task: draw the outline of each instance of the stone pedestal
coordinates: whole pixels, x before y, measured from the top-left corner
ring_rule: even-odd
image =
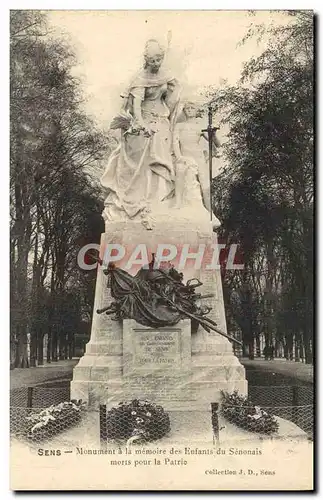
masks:
[[[219,400],[221,390],[232,392],[237,389],[241,394],[247,394],[247,385],[244,368],[234,354],[230,341],[215,332],[207,332],[200,326],[196,332],[192,332],[191,319],[183,320],[173,327],[155,329],[142,326],[131,319],[118,323],[105,314],[97,315],[96,310],[104,307],[111,302],[110,291],[107,287],[107,278],[99,266],[97,278],[91,337],[87,345],[85,354],[74,369],[71,385],[71,398],[85,400],[93,408],[104,402],[110,408],[123,401],[135,398],[147,399],[162,405],[167,410],[210,410],[210,403]],[[150,252],[156,252],[157,244],[172,244],[177,246],[179,255],[172,263],[177,267],[183,245],[190,245],[190,252],[196,251],[199,245],[205,245],[205,259],[210,248],[217,243],[217,239],[207,218],[203,219],[198,225],[187,220],[170,220],[166,217],[160,219],[152,231],[148,231],[138,222],[108,223],[101,240],[101,248],[110,243],[118,243],[124,245],[127,249],[124,261],[116,264],[123,268],[135,246],[145,244]],[[185,280],[196,277],[204,284],[197,291],[203,295],[213,294],[212,298],[204,300],[203,304],[213,307],[209,317],[214,320],[222,331],[226,332],[226,326],[220,269],[207,270],[205,261],[201,266],[195,265],[194,259],[189,259],[188,264],[182,271]],[[130,272],[134,275],[141,266],[133,266]]]

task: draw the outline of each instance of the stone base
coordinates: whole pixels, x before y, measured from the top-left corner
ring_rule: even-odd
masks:
[[[126,320],[123,326],[123,340],[119,353],[112,355],[106,354],[109,350],[109,342],[88,343],[85,354],[74,369],[71,385],[71,399],[81,399],[88,402],[90,407],[95,408],[104,403],[110,408],[122,401],[129,401],[135,398],[148,400],[161,405],[167,410],[209,410],[211,402],[220,401],[221,390],[231,392],[236,390],[242,394],[247,394],[247,385],[244,368],[233,354],[230,342],[219,335],[212,337],[213,341],[208,340],[208,344],[201,343],[199,351],[197,342],[193,352],[191,338],[195,340],[195,334],[191,334],[190,320],[184,320],[173,328],[162,328],[157,330],[141,326],[131,320]],[[140,349],[143,344],[162,348],[166,345],[159,339],[166,339],[167,352],[144,355]],[[145,341],[140,335],[139,331],[145,334]]]

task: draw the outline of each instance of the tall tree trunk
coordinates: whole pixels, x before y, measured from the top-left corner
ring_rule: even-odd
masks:
[[[65,339],[61,337],[63,336],[61,334],[59,338],[58,356],[59,360],[64,360],[64,356],[65,346],[64,348]]]
[[[27,348],[28,307],[27,279],[28,257],[30,244],[31,230],[30,214],[25,212],[23,200],[23,190],[20,184],[16,183],[15,188],[16,216],[16,229],[18,237],[17,242],[17,255],[16,270],[17,296],[19,300],[16,313],[17,343],[16,367],[29,367]]]
[[[68,358],[71,360],[73,356],[73,341],[70,341],[68,345]]]
[[[287,336],[287,344],[288,358],[289,360],[293,360],[293,344],[294,340],[293,339],[293,334],[292,336],[291,334]]]
[[[47,352],[46,355],[47,353],[46,359],[47,357],[47,363],[51,363],[52,355],[51,357],[52,349],[52,334],[51,327],[48,328],[50,328],[48,332]]]
[[[248,356],[250,360],[254,360],[254,344],[255,343],[251,342],[249,344],[249,356]]]
[[[37,330],[34,330],[31,335],[30,342],[30,367],[36,367],[37,354],[38,344],[37,334]]]
[[[310,364],[314,363],[313,362],[313,355],[310,343],[308,339],[307,338],[304,345],[305,355],[305,363]]]
[[[256,357],[261,357],[261,352],[260,341],[260,337],[259,334],[256,338]]]
[[[303,363],[305,361],[304,348],[303,336],[301,336],[300,347],[300,359]]]
[[[298,337],[295,340],[295,362],[299,362],[300,360],[300,341]]]
[[[44,348],[43,345],[44,338],[41,332],[40,331],[38,337],[37,356],[37,362],[38,366],[40,366],[44,364],[43,353]]]
[[[32,286],[31,301],[31,333],[30,356],[30,366],[35,367],[36,365],[38,345],[38,336],[39,322],[40,318],[38,317],[39,309],[39,299],[40,295],[39,291],[40,285],[40,275],[41,275],[39,267],[38,250],[39,221],[38,206],[36,202],[36,227],[34,243],[33,268]]]
[[[57,352],[58,350],[58,344],[57,331],[57,327],[55,324],[54,327],[52,331],[52,338],[51,353],[52,361],[57,362],[58,360]]]
[[[17,344],[16,355],[15,367],[20,368],[28,368],[29,366],[28,354],[27,349],[27,338],[25,326],[20,324],[18,327],[17,336],[18,340]],[[22,334],[19,330],[20,326],[22,329]]]

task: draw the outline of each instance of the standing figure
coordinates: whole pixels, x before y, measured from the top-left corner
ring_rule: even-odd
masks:
[[[201,119],[197,117],[197,109],[196,104],[190,101],[186,101],[183,110],[185,121],[176,124],[174,131],[173,144],[173,149],[176,161],[175,194],[177,208],[187,205],[191,206],[195,203],[202,203],[207,210],[211,213],[210,190],[210,183],[208,161],[208,139],[202,132],[203,124]],[[217,139],[214,139],[214,144],[217,148],[219,144]]]
[[[112,122],[111,128],[121,128],[121,137],[120,144],[111,155],[106,169],[101,179],[101,184],[107,191],[103,216],[107,220],[113,221],[139,218],[147,229],[151,229],[153,224],[153,213],[174,194],[174,175],[172,159],[172,137],[171,128],[176,116],[178,107],[180,86],[171,74],[161,69],[164,56],[164,50],[156,40],[149,40],[146,44],[144,54],[144,68],[135,75],[126,91],[122,95],[124,102],[121,112]]]

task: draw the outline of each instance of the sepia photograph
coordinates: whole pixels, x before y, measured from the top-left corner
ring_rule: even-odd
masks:
[[[315,364],[314,307],[314,16],[313,10],[26,10],[10,10],[10,489],[21,491],[314,491]]]

